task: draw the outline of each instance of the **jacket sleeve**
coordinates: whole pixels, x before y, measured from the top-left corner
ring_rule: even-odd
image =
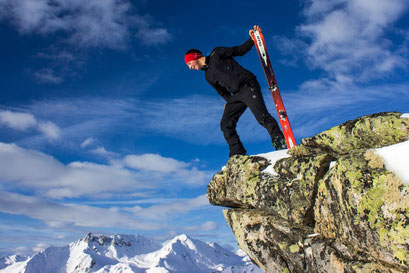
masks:
[[[213,83],[208,81],[208,82],[217,92],[227,103],[228,100],[231,96],[231,94],[227,89],[220,85],[216,83]]]
[[[245,54],[253,47],[254,43],[252,39],[250,37],[248,40],[241,45],[240,46],[226,47],[217,47],[213,50],[216,51],[219,55],[220,57],[225,58],[238,56],[242,56]]]

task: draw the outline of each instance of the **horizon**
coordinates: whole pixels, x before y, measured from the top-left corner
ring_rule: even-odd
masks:
[[[36,0],[0,0],[0,15],[2,91],[0,97],[0,217],[1,221],[0,256],[34,253],[49,246],[64,245],[87,233],[138,235],[165,240],[181,234],[234,249],[238,248],[236,240],[224,218],[221,207],[210,206],[206,196],[206,188],[212,176],[224,166],[228,159],[228,149],[219,125],[225,102],[206,81],[202,71],[189,71],[182,57],[189,48],[198,48],[207,56],[215,46],[238,46],[249,38],[248,31],[255,25],[261,26],[278,84],[297,142],[352,119],[374,113],[394,111],[409,113],[409,2],[404,0],[301,0],[292,2],[236,0],[221,3],[216,1],[158,1],[118,0],[75,2]],[[238,123],[237,130],[249,155],[273,152],[269,135],[247,110]],[[255,47],[245,55],[235,60],[257,76],[269,112],[277,119],[277,115]]]

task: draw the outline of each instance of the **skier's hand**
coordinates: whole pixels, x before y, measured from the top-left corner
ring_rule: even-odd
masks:
[[[249,34],[252,39],[254,37],[252,36],[254,32],[254,30],[261,31],[261,27],[257,25],[254,25],[252,29],[249,30]]]

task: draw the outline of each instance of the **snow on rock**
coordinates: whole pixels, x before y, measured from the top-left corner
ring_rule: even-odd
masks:
[[[385,147],[381,148],[375,150],[375,153],[379,155],[384,159],[385,167],[390,171],[397,175],[402,180],[404,184],[409,185],[409,140],[404,142]]]
[[[113,273],[111,272],[120,273],[127,273],[144,272],[142,271],[135,271],[138,269],[133,269],[130,265],[121,263],[114,265],[109,265],[105,266],[99,270],[94,273]]]
[[[409,118],[409,113],[406,113],[402,115],[401,118]]]
[[[264,273],[264,271],[259,268],[252,263],[249,257],[243,250],[239,249],[234,253],[237,255],[241,257],[243,262],[245,262],[245,265],[239,266],[229,267],[223,270],[221,273],[242,273],[246,272],[259,273]]]
[[[235,254],[241,257],[246,258],[247,257],[248,258],[247,254],[243,251],[243,250],[240,249],[236,250]]]
[[[27,262],[20,262],[13,264],[5,268],[0,270],[1,273],[25,273],[26,271]]]
[[[269,160],[271,164],[263,171],[267,173],[268,173],[274,176],[278,176],[278,175],[274,170],[274,166],[277,161],[281,159],[290,157],[292,156],[287,153],[288,151],[288,149],[284,149],[286,150],[281,150],[268,153],[259,154],[256,156],[260,156],[265,158]]]
[[[0,258],[0,269],[2,269],[10,266],[14,264],[19,263],[26,261],[26,260],[30,258],[28,256],[16,255],[11,255],[13,256],[1,257]]]
[[[141,236],[125,235],[101,236],[95,236],[90,233],[84,238],[63,247],[50,247],[28,259],[24,261],[1,258],[0,260],[5,267],[0,269],[0,273],[81,273],[85,272],[96,273],[210,273],[216,272],[233,273],[258,273],[262,272],[248,260],[225,249],[215,243],[206,243],[189,237],[183,234],[163,243]]]
[[[46,273],[50,272],[65,272],[66,268],[65,264],[61,261],[67,261],[67,257],[69,256],[69,250],[68,245],[64,247],[50,247],[33,256],[28,262],[26,268],[25,273],[32,272],[42,272]]]
[[[14,256],[4,257],[0,257],[0,272],[3,273],[24,273],[27,265],[27,262],[31,259],[27,256],[12,255]]]
[[[178,272],[183,273],[198,272],[196,273],[219,271],[218,268],[222,270],[228,266],[233,266],[241,263],[241,257],[240,257],[229,251],[214,243],[208,244],[201,241],[190,238],[185,235],[180,235],[164,243],[163,248],[153,253],[148,254],[145,258],[145,262],[151,266],[152,270],[146,272]],[[168,271],[160,271],[165,268]]]
[[[244,262],[248,262],[251,263],[251,261],[248,255],[243,250],[239,249],[234,253],[237,255],[241,257],[242,257],[242,261]]]
[[[265,272],[253,264],[250,265],[247,265],[235,267],[229,267],[223,270],[221,273],[242,273],[246,272],[257,273],[263,273]]]

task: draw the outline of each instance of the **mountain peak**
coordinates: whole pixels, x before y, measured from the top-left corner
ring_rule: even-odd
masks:
[[[180,234],[182,235],[178,235],[174,237],[175,238],[169,240],[169,242],[174,242],[172,243],[179,242],[183,243],[185,244],[191,242],[189,243],[194,243],[192,242],[196,239],[190,238],[188,235],[184,234]]]
[[[92,233],[88,233],[86,236],[78,241],[76,242],[84,242],[90,245],[97,243],[101,246],[107,246],[109,245],[123,247],[129,247],[133,245],[134,244],[149,244],[154,243],[159,244],[155,240],[149,239],[140,235],[131,235],[117,234],[109,236],[103,235],[93,235]]]
[[[177,236],[173,239],[182,240],[180,241],[185,241],[189,239],[190,239],[186,234],[182,234]]]

